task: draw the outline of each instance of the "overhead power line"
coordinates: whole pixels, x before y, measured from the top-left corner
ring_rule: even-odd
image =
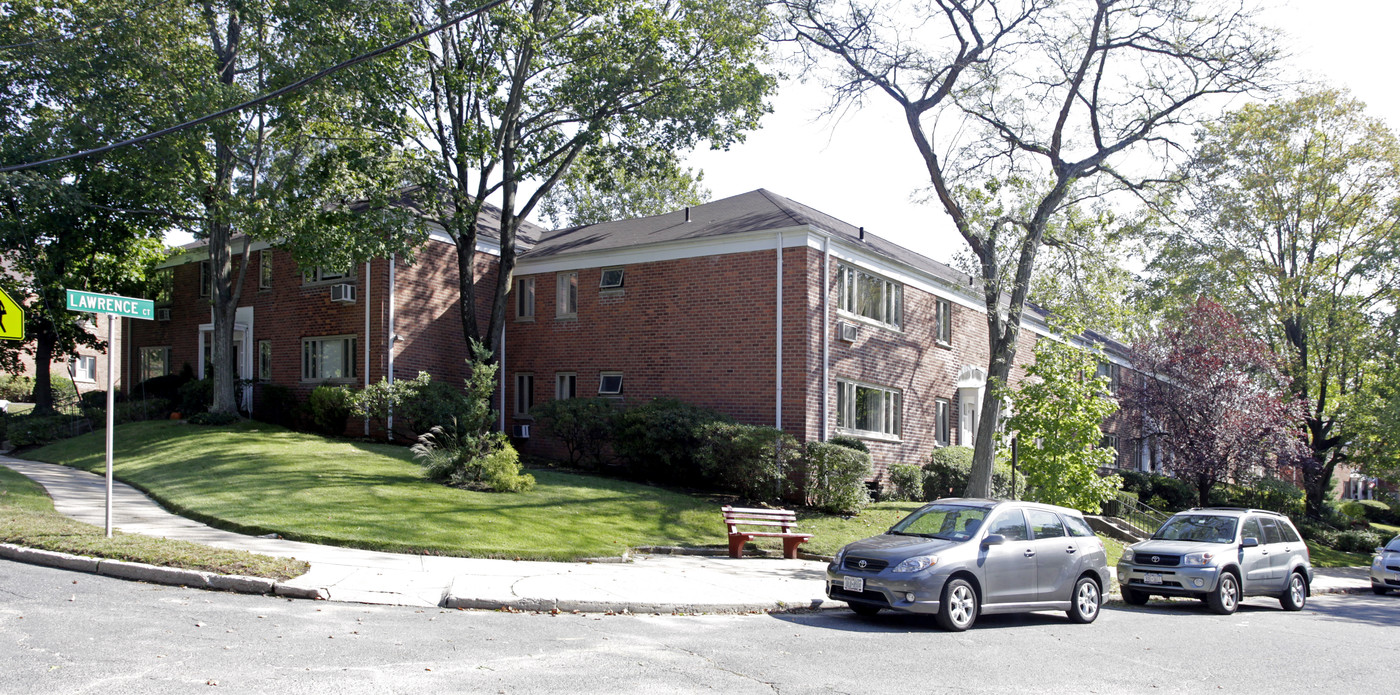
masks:
[[[164,129],[99,147],[43,160],[23,164],[0,167],[0,173],[5,173],[24,170],[107,152],[119,148],[137,144],[187,129],[256,106],[266,103],[349,67],[378,57],[431,35],[504,4],[508,0],[492,0],[466,13],[428,29],[377,49],[326,68],[308,77],[248,101]]]

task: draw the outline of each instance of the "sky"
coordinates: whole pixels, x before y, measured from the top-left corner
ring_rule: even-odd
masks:
[[[865,108],[836,119],[819,116],[828,100],[819,83],[785,83],[772,101],[773,111],[744,142],[724,151],[697,150],[686,157],[687,165],[704,171],[704,183],[716,200],[764,187],[940,261],[949,262],[966,246],[939,205],[911,202],[928,186],[928,177],[898,109],[884,95],[874,95]],[[1292,54],[1287,65],[1290,74],[1350,89],[1355,96],[1368,104],[1370,114],[1386,119],[1392,129],[1400,130],[1400,95],[1398,91],[1395,28],[1400,25],[1400,3],[1395,0],[1274,0],[1266,5],[1262,21],[1285,32],[1284,46]]]

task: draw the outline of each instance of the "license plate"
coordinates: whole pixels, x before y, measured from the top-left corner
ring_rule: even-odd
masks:
[[[847,576],[843,578],[843,589],[847,591],[856,592],[864,592],[864,578]]]
[[[1159,585],[1163,583],[1162,575],[1158,573],[1144,573],[1144,582],[1147,584]]]

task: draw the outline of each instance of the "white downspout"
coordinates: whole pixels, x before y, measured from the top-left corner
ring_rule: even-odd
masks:
[[[364,346],[364,387],[366,391],[370,386],[371,351],[371,279],[370,275],[371,269],[371,261],[365,261],[364,290],[365,317],[363,346]],[[370,433],[370,419],[367,413],[364,422],[364,434],[367,438]]]
[[[829,280],[830,256],[830,237],[824,235],[823,240],[822,296],[822,351],[820,408],[821,416],[821,430],[818,441],[827,441],[829,429],[830,388],[829,390],[830,338],[831,328],[829,306],[830,285]]]
[[[387,340],[387,382],[392,388],[395,378],[394,357],[397,338],[395,319],[396,297],[395,289],[396,269],[396,254],[391,254],[389,259],[388,280],[388,311],[386,336]],[[393,441],[394,415],[392,403],[389,404],[387,418],[387,439]]]
[[[776,295],[776,385],[775,428],[779,430],[783,428],[782,417],[783,377],[782,379],[783,361],[783,237],[781,230],[777,234]]]

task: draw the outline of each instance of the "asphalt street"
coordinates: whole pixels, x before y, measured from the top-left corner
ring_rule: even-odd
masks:
[[[1234,616],[1214,616],[1196,601],[1153,602],[1142,609],[1110,604],[1092,626],[1071,625],[1061,613],[985,617],[968,633],[946,633],[919,617],[882,615],[868,621],[843,610],[798,614],[705,616],[500,613],[291,600],[158,586],[0,560],[0,693],[414,693],[445,692],[634,693],[723,691],[728,693],[1017,692],[1133,693],[1326,691],[1339,693],[1392,691],[1400,670],[1400,597],[1360,595],[1314,597],[1302,613],[1285,613],[1274,600],[1250,599]]]

